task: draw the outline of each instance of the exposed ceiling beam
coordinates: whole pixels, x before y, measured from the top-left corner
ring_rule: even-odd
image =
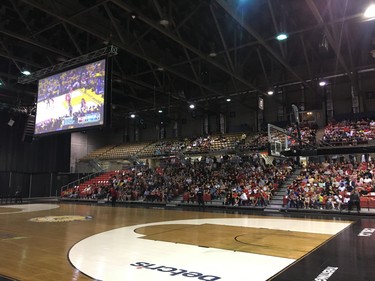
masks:
[[[108,2],[110,0],[102,0],[98,2],[97,2],[93,5],[87,8],[85,8],[80,11],[68,17],[70,19],[72,19],[79,16],[82,16],[82,14],[86,13]],[[32,34],[33,37],[51,29],[61,24],[62,22],[63,21],[59,21],[55,22]]]
[[[33,67],[40,68],[44,68],[45,66],[23,58],[15,56],[11,54],[10,54],[0,51],[0,56],[11,60],[13,61],[20,62],[24,64],[26,64]]]
[[[216,90],[180,72],[170,68],[166,65],[161,63],[157,60],[148,56],[143,55],[127,45],[120,42],[120,41],[116,42],[113,40],[112,44],[114,44],[125,51],[153,64],[161,67],[191,83],[201,87],[208,91],[219,95],[220,93]],[[60,15],[48,9],[44,6],[34,1],[26,0],[21,0],[26,4],[38,9],[39,9],[48,14],[79,29],[88,33],[102,40],[107,40],[107,34],[100,33],[97,29],[80,24],[70,19]]]
[[[328,28],[318,9],[313,0],[306,0],[306,2],[313,15],[318,23],[319,24],[323,27],[323,30],[329,44],[333,50],[337,58],[338,62],[339,62],[350,79],[352,84],[358,92],[359,88],[358,85],[352,71],[350,70],[341,54],[340,49]]]
[[[211,14],[214,20],[215,24],[216,27],[220,37],[227,60],[229,64],[230,68],[233,72],[235,71],[233,63],[229,53],[227,49],[227,45],[222,32],[216,15],[212,5],[210,4],[209,6]]]
[[[175,42],[189,50],[197,55],[202,59],[208,62],[217,68],[224,72],[230,76],[232,76],[236,79],[250,88],[259,91],[260,93],[264,93],[258,87],[252,84],[246,79],[234,73],[213,59],[210,59],[207,54],[205,54],[201,51],[188,43],[182,40],[177,36],[170,31],[163,27],[164,26],[159,25],[154,21],[143,15],[141,11],[135,8],[124,2],[117,0],[110,0],[119,7],[128,12],[134,12],[137,14],[137,18],[161,33],[171,39]]]
[[[0,33],[7,36],[14,38],[27,43],[34,46],[41,48],[52,53],[62,55],[69,58],[73,58],[73,56],[72,55],[60,50],[42,43],[36,40],[28,38],[28,37],[6,30],[2,28],[0,28]]]
[[[307,69],[309,74],[309,78],[312,80],[313,79],[313,75],[312,74],[310,62],[309,60],[307,51],[304,40],[303,35],[301,35],[299,36],[301,43],[304,55],[305,63],[306,61]]]
[[[288,63],[284,61],[284,59],[273,50],[266,41],[266,40],[261,37],[256,30],[244,22],[242,18],[240,17],[236,11],[229,7],[225,0],[216,0],[217,3],[237,22],[252,36],[256,39],[258,43],[264,47],[284,68],[303,84],[308,87],[311,88],[309,84],[306,83],[304,79],[297,74],[294,70]]]

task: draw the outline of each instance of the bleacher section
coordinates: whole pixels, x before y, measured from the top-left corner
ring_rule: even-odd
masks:
[[[95,150],[80,160],[96,159],[105,160],[128,159],[135,156],[142,158],[172,155],[179,153],[190,154],[197,154],[210,152],[231,151],[233,152],[241,143],[241,138],[244,133],[231,133],[233,134],[218,135],[220,134],[204,137],[199,137],[190,139],[186,138],[182,140],[178,139],[170,139],[152,142],[128,143],[108,146]],[[246,142],[250,145],[244,149],[260,149],[265,150],[266,148],[264,140],[266,140],[262,133],[261,137],[258,135],[254,135],[246,138]],[[256,146],[260,143],[260,147]]]
[[[126,169],[130,170],[134,167],[143,166],[143,170],[139,173],[149,173],[147,177],[138,179],[144,187],[134,186],[128,183],[125,188],[130,187],[132,194],[137,192],[137,196],[129,196],[124,193],[120,197],[141,199],[147,201],[145,198],[159,198],[155,201],[177,204],[193,205],[197,203],[196,198],[192,199],[191,193],[193,188],[189,185],[185,185],[183,178],[187,178],[185,168],[209,166],[208,170],[202,170],[200,176],[206,181],[212,171],[222,164],[223,158],[228,157],[232,166],[242,163],[239,159],[243,157],[252,164],[252,157],[256,157],[263,169],[277,165],[279,158],[268,155],[268,134],[264,132],[247,135],[246,133],[220,134],[180,139],[168,139],[152,142],[129,143],[107,146],[92,152],[83,159],[90,159],[103,160],[107,163],[118,163],[120,168],[114,166],[110,169]],[[362,169],[352,168],[357,166],[371,170],[375,175],[375,166],[367,155],[357,155],[357,163],[363,163],[350,166],[346,160],[345,165],[339,165],[341,160],[332,162],[324,168],[315,168],[320,177],[314,180],[319,188],[311,187],[307,188],[307,180],[301,176],[293,179],[293,184],[282,190],[277,186],[270,184],[265,192],[259,182],[263,181],[261,173],[251,180],[254,184],[250,188],[244,184],[240,187],[236,186],[236,191],[228,189],[228,182],[224,192],[205,190],[204,201],[210,205],[226,205],[242,207],[258,207],[285,210],[296,206],[311,210],[330,210],[331,205],[341,211],[341,204],[335,203],[330,205],[325,203],[314,204],[309,202],[317,202],[317,197],[323,195],[324,200],[335,198],[342,194],[326,194],[327,190],[323,187],[325,180],[333,180],[332,176],[336,175],[335,181],[341,181],[340,175],[337,177],[337,169],[345,167],[347,173],[363,174]],[[336,137],[338,130],[341,137],[340,145],[353,144],[344,138],[357,139],[356,146],[361,144],[358,137],[366,137],[368,142],[374,138],[375,123],[362,121],[353,123],[341,123],[337,126],[330,124],[325,128],[324,137],[329,138],[328,133],[333,132]],[[111,171],[80,184],[62,194],[63,198],[73,195],[83,199],[89,186],[99,186],[103,188],[110,186],[109,177],[119,171]],[[363,192],[361,198],[361,207],[370,209],[375,208],[375,183],[372,189],[366,185],[366,189],[361,185],[358,189]],[[313,138],[323,136],[323,130],[312,129],[305,127],[300,133],[305,142],[312,146],[315,142]],[[169,171],[168,179],[175,177],[180,172],[178,187],[172,191],[164,183],[164,171]],[[149,180],[155,177],[159,179],[156,190],[161,194],[144,195],[144,189],[148,184]],[[289,126],[283,137],[293,146],[291,142],[295,140],[296,130]],[[173,168],[163,170],[167,167],[160,164],[160,171],[154,174],[153,168],[164,161]],[[289,198],[289,202],[293,200],[298,203],[286,205],[285,198]],[[343,192],[340,201],[349,196],[348,192]],[[313,180],[306,170],[304,176],[308,176],[312,186]],[[292,199],[295,194],[301,195],[302,199]],[[246,191],[247,200],[239,197]],[[258,201],[256,196],[251,193],[255,190],[256,195],[264,200]],[[132,179],[138,177],[133,170]],[[229,201],[226,197],[229,193],[232,196]],[[197,161],[205,164],[195,166]],[[338,187],[336,182],[334,188],[335,193]],[[365,161],[358,158],[367,156]],[[120,178],[124,178],[124,174],[119,174]],[[331,145],[335,143],[331,137]],[[320,146],[316,151],[323,150]],[[367,167],[363,162],[370,163]],[[132,161],[138,158],[142,161]],[[171,165],[172,160],[177,162]],[[202,184],[198,182],[195,187]],[[327,170],[332,173],[327,175]],[[168,198],[171,193],[173,198]],[[146,162],[152,159],[156,161]],[[152,167],[148,168],[149,162]],[[121,162],[116,160],[126,160]],[[288,194],[284,194],[286,189]]]
[[[111,171],[104,173],[97,176],[93,178],[91,178],[73,187],[69,188],[66,190],[62,191],[61,197],[70,198],[81,198],[85,197],[85,190],[90,186],[96,186],[94,185],[103,186],[108,186],[109,184],[108,180],[115,171]]]
[[[86,160],[99,158],[103,155],[107,153],[107,152],[111,150],[118,145],[109,145],[95,150],[91,152],[84,157],[83,156],[82,160]]]
[[[130,143],[124,144],[117,146],[103,155],[102,155],[100,159],[106,160],[111,159],[124,159],[128,158],[133,157],[146,146],[149,145],[149,142],[142,142],[140,143]]]
[[[327,125],[324,130],[324,134],[321,139],[322,144],[329,144],[333,146],[350,146],[365,145],[372,144],[375,139],[375,122],[368,120],[361,120],[359,121],[351,121],[333,122]]]

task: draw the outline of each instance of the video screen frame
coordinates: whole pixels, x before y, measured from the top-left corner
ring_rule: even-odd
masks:
[[[38,81],[38,91],[36,113],[36,118],[34,132],[35,137],[63,132],[84,130],[104,126],[106,122],[106,108],[107,100],[109,70],[107,58],[103,58],[44,78]]]

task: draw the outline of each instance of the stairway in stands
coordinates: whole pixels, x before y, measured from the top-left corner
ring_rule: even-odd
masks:
[[[292,184],[292,182],[296,179],[299,174],[300,176],[301,169],[297,168],[299,169],[294,170],[294,171],[290,177],[285,181],[275,194],[270,201],[270,205],[269,205],[263,210],[268,211],[279,211],[283,209],[283,197],[286,195],[287,191],[287,187]]]

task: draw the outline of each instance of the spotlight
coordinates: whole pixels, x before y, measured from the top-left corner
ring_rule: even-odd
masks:
[[[165,27],[168,27],[169,23],[169,22],[166,18],[162,18],[159,22],[159,24]]]
[[[159,109],[158,112],[159,113],[163,113],[163,110]]]
[[[195,105],[194,104],[190,104],[189,107],[190,109],[194,109],[195,107]]]
[[[24,69],[20,72],[24,75],[27,76],[31,75],[31,72],[29,70],[25,69]]]
[[[226,101],[229,102],[232,100],[229,98],[227,98]]]
[[[135,114],[131,114],[130,116],[131,118],[135,118]]]
[[[217,55],[217,53],[213,50],[209,53],[209,57],[216,57]]]
[[[272,90],[270,90],[266,93],[270,96],[274,94],[274,91]]]
[[[276,39],[280,41],[286,40],[288,37],[289,36],[285,33],[281,33],[277,35]]]
[[[375,17],[375,4],[370,4],[372,5],[369,5],[364,13],[364,18],[370,19],[374,19]]]
[[[325,81],[320,81],[319,84],[319,86],[323,87],[327,85],[327,82]]]

